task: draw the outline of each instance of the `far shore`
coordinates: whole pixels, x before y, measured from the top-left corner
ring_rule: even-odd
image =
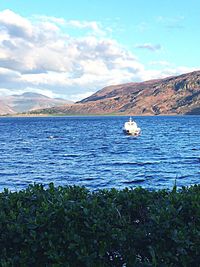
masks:
[[[67,114],[59,113],[49,114],[41,113],[37,114],[31,113],[32,114],[26,113],[21,113],[17,114],[8,114],[0,115],[0,119],[2,117],[78,117],[82,116],[84,117],[97,116],[95,117],[102,116],[123,116],[121,117],[130,116],[142,117],[159,116],[197,116],[200,114],[191,114],[193,115],[187,114],[177,114],[173,113],[169,114],[161,114],[157,115],[148,113],[146,114],[138,114],[122,113],[124,114],[119,113],[115,113],[99,114]]]

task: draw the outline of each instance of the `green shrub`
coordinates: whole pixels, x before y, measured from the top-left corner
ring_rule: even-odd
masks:
[[[187,188],[185,187],[178,191],[174,190],[170,191],[164,190],[151,192],[142,188],[118,190],[100,190],[92,193],[85,188],[74,186],[56,188],[52,183],[46,190],[42,185],[30,185],[26,190],[15,192],[10,192],[6,190],[0,194],[0,266],[26,267],[30,266],[39,267],[51,266],[55,267],[64,266],[84,267],[129,266],[156,266],[161,267],[200,266],[200,184]]]

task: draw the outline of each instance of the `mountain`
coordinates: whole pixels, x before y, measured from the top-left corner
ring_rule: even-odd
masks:
[[[131,83],[107,87],[101,90],[89,97],[81,101],[80,103],[100,103],[105,108],[110,111],[114,111],[122,113],[124,112],[128,113],[143,114],[182,114],[191,113],[200,107],[200,70],[195,72],[189,73],[174,77],[170,77],[162,79],[148,81],[140,83]]]
[[[130,83],[106,87],[87,98],[72,105],[64,105],[60,107],[57,107],[46,110],[38,111],[36,112],[49,113],[76,114],[122,114],[145,115],[176,114],[200,114],[200,71],[193,72],[177,76],[137,83]]]
[[[38,109],[45,108],[50,108],[55,106],[59,106],[65,104],[72,104],[73,102],[67,100],[61,99],[56,99],[45,96],[44,95],[30,92],[26,92],[20,95],[15,95],[0,97],[0,115],[11,114],[18,113],[27,112]]]
[[[4,103],[4,101],[0,100],[0,115],[7,114],[13,114],[14,112],[9,106]]]

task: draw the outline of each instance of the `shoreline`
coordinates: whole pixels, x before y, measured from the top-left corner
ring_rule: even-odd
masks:
[[[47,114],[43,113],[37,114],[31,114],[25,113],[27,114],[10,114],[0,115],[0,118],[5,118],[14,117],[12,118],[21,117],[104,117],[112,116],[115,117],[125,117],[129,116],[134,117],[167,117],[167,116],[171,117],[178,116],[176,117],[189,116],[200,116],[200,114],[161,114],[157,115],[153,114],[129,114],[131,113],[123,114],[114,113],[106,114],[56,114],[58,113],[52,114]]]

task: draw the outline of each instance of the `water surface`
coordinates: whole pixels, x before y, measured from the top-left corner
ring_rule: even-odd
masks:
[[[129,117],[90,117],[70,117],[0,118],[0,191],[5,187],[11,190],[19,190],[34,182],[46,184],[53,182],[57,185],[83,185],[93,190],[112,187],[119,188],[141,186],[151,189],[171,188],[174,184],[176,178],[178,186],[199,183],[200,177],[200,116],[133,117],[142,130],[142,134],[139,138],[123,135],[122,128],[124,123]]]

